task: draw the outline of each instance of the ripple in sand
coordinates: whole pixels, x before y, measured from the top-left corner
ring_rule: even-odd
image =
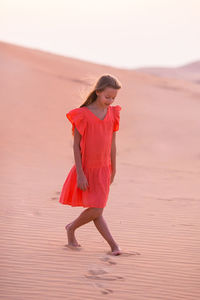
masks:
[[[157,200],[172,201],[200,201],[200,199],[191,198],[177,197],[174,197],[170,198],[156,198]]]
[[[117,256],[128,256],[137,255],[141,255],[141,253],[134,251],[129,251],[125,252],[127,251],[122,251],[120,255]],[[110,251],[108,252],[107,253],[107,254],[113,256],[112,252]]]
[[[87,277],[89,279],[99,280],[112,281],[120,280],[124,279],[124,277],[115,275],[106,275],[102,276],[96,275],[85,275],[85,277]]]

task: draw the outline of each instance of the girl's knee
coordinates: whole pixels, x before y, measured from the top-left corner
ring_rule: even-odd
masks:
[[[103,208],[95,208],[94,206],[93,210],[96,217],[98,217],[102,214],[103,210]]]

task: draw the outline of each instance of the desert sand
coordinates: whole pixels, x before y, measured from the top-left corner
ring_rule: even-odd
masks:
[[[81,60],[1,42],[0,51],[1,139],[0,181],[1,205],[1,254],[0,258],[1,272],[1,299],[7,300],[38,299],[65,299],[70,300],[91,299],[140,300],[198,300],[200,296],[200,158],[200,86],[196,77],[185,76],[157,76],[141,70],[127,70],[96,64]],[[76,236],[83,248],[76,250],[68,249],[65,225],[77,217],[84,208],[63,205],[58,202],[61,189],[65,179],[74,161],[72,145],[71,125],[65,115],[67,111],[81,105],[84,100],[81,96],[86,94],[93,81],[104,73],[109,73],[119,78],[123,86],[113,105],[121,105],[120,129],[117,133],[117,171],[114,181],[111,185],[109,197],[104,214],[113,236],[123,250],[123,254],[116,257],[109,255],[109,246],[91,222],[79,228],[76,232]]]

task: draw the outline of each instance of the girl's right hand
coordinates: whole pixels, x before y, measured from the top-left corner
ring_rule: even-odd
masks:
[[[88,187],[89,186],[87,178],[83,172],[82,174],[78,175],[77,176],[77,184],[78,188],[80,188],[82,190],[86,190]]]

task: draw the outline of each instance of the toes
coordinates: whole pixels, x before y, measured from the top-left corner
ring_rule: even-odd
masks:
[[[113,256],[114,255],[118,255],[122,254],[122,253],[121,249],[117,249],[119,250],[115,250],[111,252]]]
[[[116,255],[114,256],[119,255],[121,254],[121,251],[114,251],[113,250],[112,255]]]

